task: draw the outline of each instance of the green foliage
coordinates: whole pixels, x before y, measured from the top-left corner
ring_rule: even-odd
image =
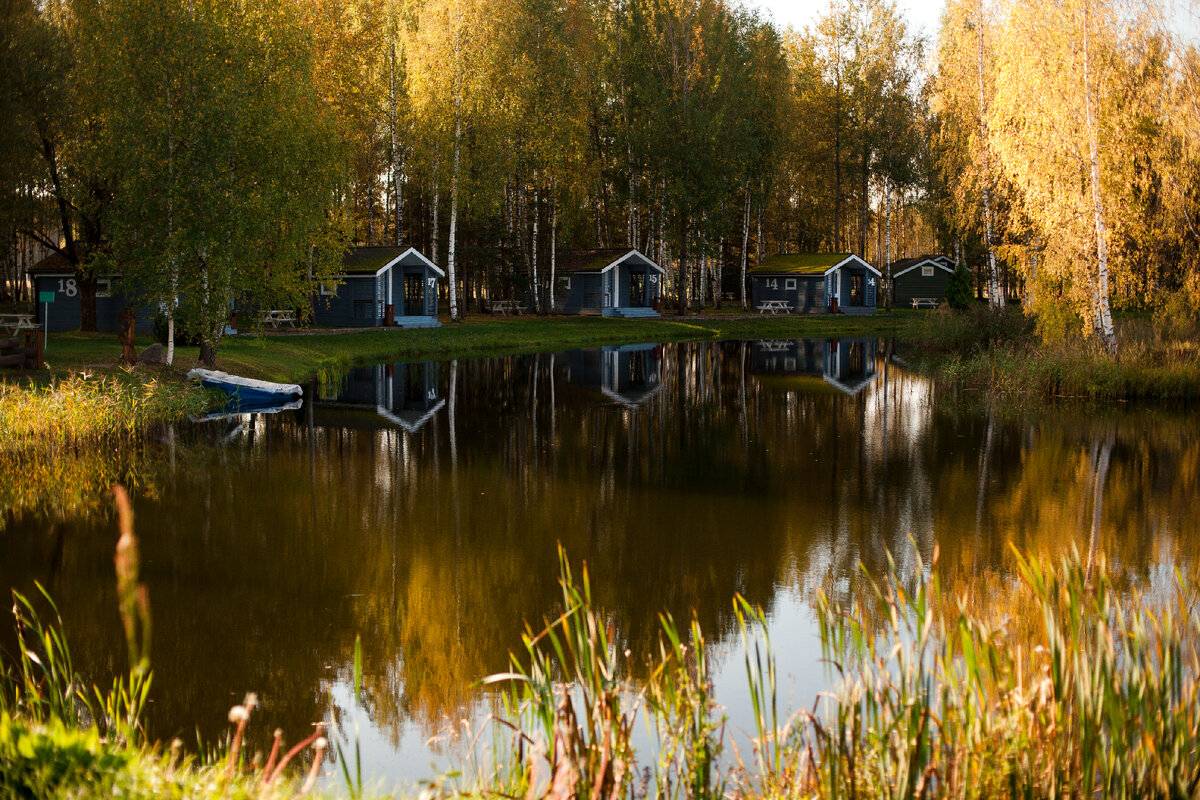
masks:
[[[2,712],[0,716],[0,798],[39,798],[74,795],[82,788],[92,796],[101,797],[110,792],[118,774],[129,767],[135,758],[133,753],[107,746],[101,742],[97,729],[82,730],[76,725],[55,717],[43,725],[32,725]]]
[[[972,285],[971,273],[964,264],[960,263],[948,279],[944,294],[944,300],[953,310],[960,311],[968,309],[974,304],[974,293]]]

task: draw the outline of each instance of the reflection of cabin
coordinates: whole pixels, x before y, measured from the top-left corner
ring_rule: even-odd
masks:
[[[661,390],[661,345],[651,344],[636,344],[586,349],[570,351],[567,355],[567,381],[573,384],[599,389],[601,393],[614,402],[631,407],[642,404]]]
[[[855,254],[804,253],[800,254],[781,254],[770,257],[750,270],[752,301],[756,307],[769,300],[780,300],[786,302],[792,311],[809,312],[828,312],[837,310],[849,314],[875,314],[877,288],[880,272]]]
[[[892,262],[889,266],[889,272],[891,276],[893,305],[900,307],[912,306],[914,298],[929,299],[940,305],[943,298],[947,283],[955,267],[955,261],[945,256],[926,255]]]
[[[556,268],[560,277],[555,292],[555,309],[561,313],[629,317],[659,317],[655,307],[660,297],[665,270],[635,249],[621,248],[560,251],[557,255]]]
[[[446,403],[439,395],[437,362],[421,362],[369,366],[351,369],[342,382],[312,398],[315,424],[339,427],[397,427],[409,432],[415,432],[427,423]]]
[[[809,393],[829,393],[834,390],[844,394],[855,395],[872,382],[876,376],[875,340],[867,338],[837,339],[799,339],[759,341],[752,343],[750,351],[750,371],[768,384],[781,388]]]
[[[390,247],[354,247],[344,255],[338,286],[320,285],[314,299],[314,324],[324,327],[360,327],[383,326],[392,318],[392,324],[404,327],[437,327],[438,279],[445,277],[445,272],[414,248]]]
[[[27,271],[34,285],[34,298],[38,299],[43,292],[53,293],[54,299],[51,303],[37,303],[35,320],[43,328],[48,320],[48,330],[52,332],[75,331],[80,329],[82,308],[77,276],[69,260],[61,253],[54,253],[40,261]],[[118,330],[120,313],[132,303],[121,291],[119,275],[105,275],[97,279],[96,300],[96,330],[102,332],[114,332]],[[149,307],[138,307],[136,311],[136,329],[138,333],[150,333],[153,328],[153,313]]]

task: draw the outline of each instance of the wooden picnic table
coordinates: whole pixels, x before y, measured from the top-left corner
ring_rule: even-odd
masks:
[[[262,313],[262,320],[264,324],[276,329],[284,325],[295,327],[296,319],[293,311],[283,310],[264,310]]]
[[[10,334],[14,335],[21,330],[32,329],[38,328],[34,314],[28,313],[0,313],[0,327],[8,330]]]
[[[785,300],[763,300],[758,308],[761,315],[769,311],[773,315],[780,311],[790,314],[792,309],[790,304]]]
[[[498,314],[506,315],[513,314],[520,315],[526,309],[515,300],[493,300],[490,305],[490,310],[492,314]]]
[[[912,300],[912,305],[913,309],[918,309],[923,307],[932,308],[938,308],[939,302],[937,298],[921,297],[914,297]]]

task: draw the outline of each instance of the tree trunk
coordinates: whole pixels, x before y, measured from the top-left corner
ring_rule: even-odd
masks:
[[[886,309],[890,309],[892,305],[891,228],[891,202],[890,187],[885,177],[884,184],[886,229],[884,255],[884,261],[886,268],[887,286],[884,299]]]
[[[556,313],[556,260],[557,238],[557,204],[556,181],[552,176],[551,183],[551,231],[550,252],[548,313]]]
[[[977,0],[977,70],[979,97],[979,119],[982,166],[982,195],[985,230],[985,242],[987,253],[987,269],[986,276],[989,307],[999,309],[1005,307],[1004,298],[998,281],[993,244],[993,230],[990,197],[990,172],[988,156],[985,89],[983,69],[984,65],[983,34],[984,22],[982,0]]]
[[[677,271],[678,279],[678,293],[679,297],[678,312],[680,316],[686,315],[690,310],[688,293],[689,283],[686,265],[688,250],[688,223],[686,214],[680,213],[679,227],[680,239],[680,248]]]
[[[537,249],[539,230],[540,190],[537,184],[537,176],[536,171],[534,176],[535,184],[533,212],[533,227],[531,241],[531,276],[532,280],[534,313],[541,315],[540,288],[538,278]]]
[[[741,254],[740,285],[740,298],[743,311],[748,310],[747,295],[747,276],[748,244],[751,210],[750,180],[747,180],[745,186],[745,204],[743,222],[743,232]]]
[[[390,76],[392,181],[395,206],[394,213],[394,223],[395,227],[394,244],[399,247],[404,241],[403,220],[403,189],[401,176],[404,168],[405,158],[401,152],[398,133],[398,107],[396,85],[397,59],[396,45],[393,37],[391,44],[391,72]]]
[[[456,239],[461,140],[461,118],[456,110],[455,132],[451,194],[451,211],[449,227],[448,260],[449,298],[451,320],[455,322],[460,321],[457,299],[457,280]],[[456,106],[460,103],[456,97]]]
[[[1094,101],[1090,79],[1090,5],[1085,3],[1084,12],[1083,47],[1083,74],[1085,94],[1085,117],[1089,138],[1090,179],[1096,240],[1097,266],[1095,324],[1102,343],[1107,352],[1115,355],[1117,346],[1109,301],[1107,240],[1108,236],[1100,182],[1098,111],[1093,108]]]

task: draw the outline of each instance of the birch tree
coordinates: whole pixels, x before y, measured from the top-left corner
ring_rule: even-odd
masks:
[[[236,7],[198,0],[183,5],[165,0],[126,0],[86,11],[82,19],[94,45],[103,55],[96,77],[108,100],[103,112],[109,124],[99,146],[119,179],[114,192],[111,257],[135,296],[153,306],[176,310],[183,329],[201,339],[201,360],[212,366],[234,301],[247,298],[260,307],[307,308],[314,280],[329,280],[340,257],[340,232],[331,213],[339,154],[331,113],[318,98],[312,83],[310,41],[289,7],[248,1]]]
[[[1065,296],[1109,353],[1117,350],[1110,305],[1110,241],[1113,214],[1124,204],[1122,188],[1113,182],[1112,163],[1127,154],[1125,138],[1129,129],[1117,109],[1123,98],[1121,43],[1128,34],[1116,8],[1096,0],[1069,0],[1048,6],[1020,0],[1010,6],[998,52],[997,93],[989,119],[994,148],[1004,168],[1020,191],[1027,215],[1040,227],[1047,247],[1041,269],[1052,271],[1065,283]]]

